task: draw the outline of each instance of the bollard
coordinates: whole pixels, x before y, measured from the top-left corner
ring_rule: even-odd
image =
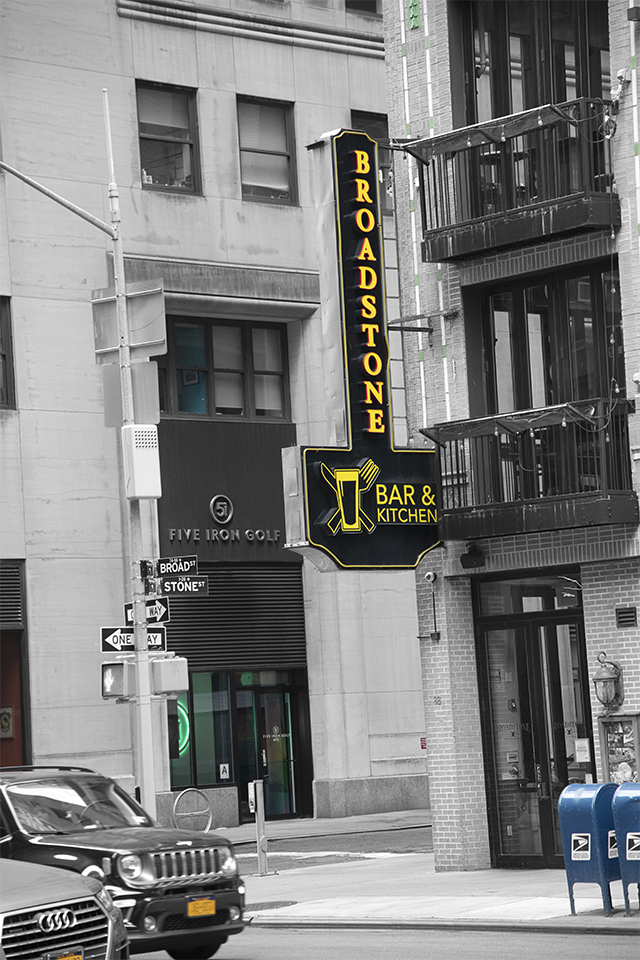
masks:
[[[259,876],[265,876],[268,874],[267,853],[267,847],[268,843],[265,831],[264,792],[264,785],[262,780],[258,780],[249,782],[249,811],[255,813],[256,834],[258,865]]]

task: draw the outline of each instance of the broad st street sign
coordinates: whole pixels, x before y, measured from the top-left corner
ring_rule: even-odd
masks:
[[[336,381],[330,384],[327,393],[341,400],[346,388],[346,445],[322,447],[294,447],[282,450],[288,547],[298,550],[322,567],[314,553],[320,551],[336,566],[346,568],[414,568],[424,554],[439,544],[436,457],[432,450],[397,450],[394,446],[390,393],[383,250],[378,189],[377,145],[365,133],[342,131],[313,146],[331,150],[334,221],[324,213],[324,238],[332,234],[337,244],[337,269],[325,263],[320,270],[325,280],[323,304],[325,327],[333,303],[339,306],[339,324],[334,324],[334,336],[325,338],[325,351],[340,335],[343,347],[342,368],[336,373],[344,379],[344,387]],[[337,285],[337,295],[331,296],[332,274]],[[324,256],[332,249],[327,239]],[[336,420],[345,414],[336,410]]]
[[[198,559],[197,555],[188,555],[190,556],[159,558],[156,562],[156,576],[160,577],[169,576],[198,574]]]

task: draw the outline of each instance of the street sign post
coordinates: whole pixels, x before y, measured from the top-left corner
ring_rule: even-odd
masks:
[[[134,651],[135,647],[134,636],[134,626],[123,626],[119,627],[101,627],[101,652],[111,652]],[[166,632],[164,626],[156,626],[147,628],[147,645],[149,651],[166,651]]]
[[[146,601],[146,616],[147,624],[156,624],[168,622],[170,619],[170,608],[168,598],[163,596],[150,597]],[[133,603],[125,603],[123,606],[125,623],[129,625],[133,623]]]

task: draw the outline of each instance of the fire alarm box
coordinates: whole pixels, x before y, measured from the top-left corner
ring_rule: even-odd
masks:
[[[124,468],[125,494],[128,499],[157,499],[162,497],[158,437],[156,424],[126,424],[122,428],[123,468]]]

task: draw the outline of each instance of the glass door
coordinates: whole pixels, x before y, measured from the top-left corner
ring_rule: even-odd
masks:
[[[293,743],[291,690],[271,690],[244,687],[236,690],[236,704],[239,769],[238,773],[241,819],[245,821],[251,819],[248,803],[248,782],[260,779],[264,782],[265,817],[270,819],[298,815],[294,770],[295,761]]]
[[[493,849],[499,866],[562,866],[562,847],[557,811],[558,797],[569,782],[593,782],[593,748],[582,664],[581,623],[575,619],[535,623],[534,617],[525,622],[485,629],[483,635],[490,710],[489,728],[491,767],[489,781]]]
[[[293,769],[294,760],[292,745],[290,692],[281,691],[260,693],[260,712],[261,758],[263,774],[266,816],[290,816],[296,813],[296,799]]]

